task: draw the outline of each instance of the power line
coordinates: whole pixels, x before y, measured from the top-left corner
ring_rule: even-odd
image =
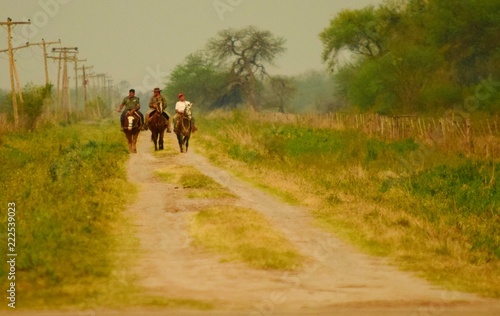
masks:
[[[52,44],[60,44],[61,42],[61,40],[50,42],[46,42],[43,38],[41,43],[32,43],[28,44],[31,46],[35,46],[34,45],[42,47],[43,51],[44,64],[45,72],[46,85],[50,84],[49,76],[48,75],[47,56],[47,50],[46,52],[47,47],[51,45]]]

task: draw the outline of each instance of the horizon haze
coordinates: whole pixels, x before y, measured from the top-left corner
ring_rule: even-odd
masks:
[[[169,0],[109,0],[105,1],[91,0],[38,0],[18,1],[0,0],[0,22],[6,22],[8,17],[14,22],[32,21],[30,25],[18,25],[13,28],[13,47],[23,46],[28,42],[32,44],[62,40],[60,44],[51,44],[47,50],[49,56],[54,56],[50,49],[60,47],[78,47],[78,59],[83,60],[78,66],[94,67],[90,70],[96,74],[105,73],[116,87],[119,82],[126,81],[138,91],[145,92],[157,86],[164,87],[168,75],[178,65],[182,63],[188,55],[204,48],[208,40],[224,29],[245,27],[249,24],[271,32],[276,36],[285,38],[287,51],[276,59],[275,66],[270,66],[268,70],[271,74],[296,75],[312,70],[326,70],[321,61],[322,44],[318,34],[328,26],[330,21],[343,9],[357,9],[382,2],[374,0],[357,0],[349,2],[326,0],[305,1],[301,0],[273,1],[255,0],[195,0],[191,1]],[[43,85],[45,80],[42,45],[33,45],[27,48],[16,50],[15,57],[21,85],[29,83]],[[0,54],[0,87],[10,91],[9,63],[8,53]],[[57,60],[49,59],[48,64],[50,81],[54,84],[57,79]],[[5,25],[0,31],[0,50],[7,49],[7,33]],[[70,62],[68,72],[70,79],[70,89],[74,87],[74,66]]]

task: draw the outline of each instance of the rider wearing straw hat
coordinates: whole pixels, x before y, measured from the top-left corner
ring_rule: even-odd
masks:
[[[153,89],[154,94],[150,99],[149,105],[150,109],[146,115],[146,122],[148,122],[150,117],[156,113],[160,108],[161,106],[162,115],[166,118],[167,122],[167,132],[169,133],[171,132],[170,123],[170,119],[169,115],[165,112],[165,110],[167,106],[167,102],[165,98],[161,95],[161,91],[163,91],[158,88]]]

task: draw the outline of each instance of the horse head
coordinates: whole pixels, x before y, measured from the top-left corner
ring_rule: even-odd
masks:
[[[128,112],[127,115],[128,126],[127,127],[128,130],[132,130],[134,121],[135,118],[133,114],[128,114],[131,112]]]
[[[127,137],[129,148],[129,152],[136,153],[137,151],[136,147],[137,137],[140,131],[141,120],[137,113],[133,111],[127,111],[125,114],[125,118],[122,122],[122,127],[126,137]]]
[[[192,108],[193,104],[192,103],[188,103],[186,106],[186,107],[184,111],[184,116],[185,114],[190,121],[192,117]]]

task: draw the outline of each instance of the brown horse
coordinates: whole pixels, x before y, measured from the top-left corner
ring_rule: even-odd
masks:
[[[188,151],[189,141],[192,130],[192,124],[190,118],[186,115],[181,115],[177,120],[176,124],[177,126],[176,133],[179,145],[180,150],[181,154]]]
[[[140,116],[135,112],[127,111],[125,115],[125,119],[122,123],[122,129],[126,136],[128,141],[129,151],[131,153],[137,153],[136,145],[138,136],[141,129],[142,124]]]
[[[162,114],[161,107],[159,112],[158,110],[149,118],[148,122],[148,126],[151,131],[151,138],[154,143],[155,147],[155,151],[159,149],[160,150],[164,150],[164,142],[163,140],[164,136],[164,132],[167,127],[168,122],[166,118]]]

